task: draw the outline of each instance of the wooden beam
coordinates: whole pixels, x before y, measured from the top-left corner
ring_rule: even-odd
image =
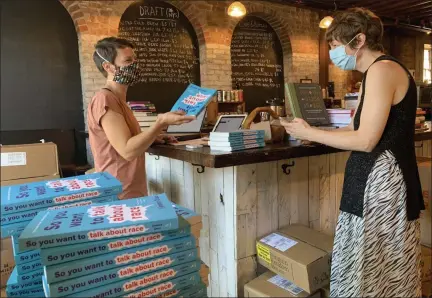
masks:
[[[412,20],[417,19],[425,18],[430,17],[428,18],[432,17],[432,9],[428,10],[424,12],[417,14],[412,15],[408,14],[405,14],[408,16],[409,15]]]
[[[370,6],[372,7],[378,12],[388,11],[392,11],[394,8],[403,7],[407,8],[408,7],[419,2],[419,0],[406,0],[402,1],[377,1],[373,4]]]
[[[392,15],[396,15],[397,13],[406,11],[411,10],[415,10],[415,11],[427,8],[428,6],[432,6],[432,1],[425,1],[418,3],[414,3],[408,6],[405,2],[397,2],[396,4],[389,6],[387,6],[379,11],[382,13],[388,13]],[[413,0],[416,2],[418,1]]]

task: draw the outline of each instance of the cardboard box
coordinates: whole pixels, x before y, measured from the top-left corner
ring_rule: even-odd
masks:
[[[432,297],[432,282],[425,282],[423,283],[422,284],[422,297],[426,297],[428,298]]]
[[[12,247],[12,241],[10,237],[9,238],[1,239],[0,243],[1,247],[0,252],[0,256],[1,260],[0,265],[0,287],[2,287],[6,286],[7,281],[9,277],[15,266],[15,264]]]
[[[1,182],[11,180],[24,179],[49,176],[48,177],[59,175],[59,172],[57,146],[53,143],[36,143],[38,144],[15,145],[9,145],[1,146]]]
[[[422,246],[421,252],[422,254],[421,264],[422,268],[422,280],[423,282],[432,281],[432,249],[425,246]]]
[[[292,282],[307,292],[312,293],[329,284],[330,280],[330,266],[333,241],[333,237],[325,235],[302,225],[290,225],[266,236],[257,242],[257,258],[259,263],[268,269]]]
[[[418,167],[422,189],[423,197],[426,206],[425,210],[421,212],[420,220],[421,234],[420,238],[421,244],[430,247],[432,247],[432,191],[432,177],[431,173],[432,169],[432,158],[418,157],[417,159]]]
[[[244,290],[244,296],[247,297],[320,297],[320,292],[318,291],[312,295],[307,293],[295,285],[291,282],[269,271],[252,280],[252,281],[245,285]]]
[[[51,180],[59,179],[60,177],[60,175],[56,174],[58,175],[45,176],[30,178],[19,179],[13,180],[0,181],[0,186],[8,186],[20,184],[24,184],[34,182],[44,181]]]

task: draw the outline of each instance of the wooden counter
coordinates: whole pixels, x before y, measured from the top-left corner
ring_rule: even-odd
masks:
[[[233,153],[215,153],[206,148],[198,150],[188,150],[183,147],[165,146],[152,147],[146,157],[146,166],[149,194],[166,193],[171,200],[193,210],[202,215],[203,223],[200,240],[200,253],[202,260],[211,268],[209,292],[209,297],[243,297],[243,285],[256,277],[256,239],[289,224],[300,223],[330,235],[334,235],[338,215],[346,162],[350,153],[319,145],[307,146],[291,143],[287,144],[270,145],[263,149],[249,150]],[[416,154],[430,157],[432,132],[416,135]]]

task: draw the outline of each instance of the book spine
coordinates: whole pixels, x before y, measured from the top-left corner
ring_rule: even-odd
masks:
[[[2,239],[13,236],[19,237],[22,232],[27,226],[31,221],[32,220],[27,220],[29,221],[14,223],[6,225],[2,225],[0,229],[1,229],[1,237]]]
[[[48,266],[44,267],[47,283],[52,283],[75,278],[96,272],[110,269],[116,267],[138,262],[183,251],[190,249],[195,248],[195,238],[190,236],[185,238],[181,238],[174,240],[151,245],[144,246],[102,255],[92,258],[88,258],[81,260],[59,264],[60,265]]]
[[[19,298],[26,297],[44,297],[44,291],[42,285],[37,288],[31,289],[22,290],[14,291],[6,291],[7,295],[7,297],[21,297]]]
[[[42,286],[42,282],[41,279],[37,279],[32,281],[26,282],[20,282],[13,284],[7,284],[6,288],[6,292],[13,292],[26,290],[38,288]]]
[[[84,206],[96,203],[109,202],[119,199],[115,194],[115,196],[111,196],[98,198],[89,200],[82,201],[70,204],[66,204],[52,207],[44,208],[33,209],[15,213],[3,215],[3,213],[1,217],[1,224],[3,225],[21,222],[28,221],[32,220],[40,211],[60,209],[80,206]]]
[[[149,288],[155,285],[160,289],[159,294],[164,290],[163,293],[179,286],[185,286],[189,282],[197,282],[196,277],[192,280],[188,274],[199,271],[201,265],[199,261],[194,261],[192,262],[169,268],[154,272],[151,274],[109,284],[90,290],[77,293],[72,295],[74,297],[112,297],[125,296],[125,294],[135,292],[142,289]],[[144,297],[153,296],[148,293]],[[183,276],[178,279],[174,278],[178,276]],[[170,281],[170,284],[165,282]]]
[[[28,251],[23,253],[17,254],[14,253],[14,256],[15,262],[17,266],[21,264],[37,261],[35,260],[41,260],[40,251],[38,250],[31,250],[33,251]]]
[[[196,260],[198,257],[197,248],[191,250],[153,259],[143,262],[135,263],[130,265],[103,271],[73,279],[69,279],[61,282],[49,284],[50,297],[59,297],[74,293],[91,289],[102,284],[108,284],[130,278],[138,275],[140,278],[151,275],[153,272],[171,267],[173,267]]]
[[[28,272],[20,275],[18,275],[18,283],[25,283],[34,281],[38,281],[42,276],[44,272],[42,268],[39,269],[31,272]]]
[[[21,237],[19,240],[19,247],[20,251],[33,250],[33,249],[54,247],[59,246],[96,241],[108,239],[115,239],[128,236],[141,235],[151,233],[155,233],[170,230],[178,226],[178,218],[175,219],[171,219],[147,223],[149,224],[141,224],[129,226],[124,226],[115,228],[109,227],[99,229],[91,231],[83,231],[66,233],[61,236],[56,235],[22,239]]]
[[[42,263],[46,266],[54,265],[90,257],[94,257],[98,255],[124,250],[131,248],[172,240],[184,237],[190,234],[192,229],[189,226],[172,231],[168,231],[159,233],[149,234],[133,237],[128,237],[111,240],[104,240],[91,243],[87,243],[43,249],[40,253]]]
[[[88,190],[56,196],[47,197],[43,197],[31,201],[15,202],[9,203],[2,206],[2,216],[12,213],[50,207],[70,203],[74,203],[78,201],[93,199],[110,196],[117,196],[117,194],[121,192],[122,188],[120,187],[103,187],[101,188],[92,190]]]
[[[17,271],[19,275],[20,275],[37,270],[43,268],[41,261],[40,260],[35,260],[31,262],[20,264],[16,265]]]

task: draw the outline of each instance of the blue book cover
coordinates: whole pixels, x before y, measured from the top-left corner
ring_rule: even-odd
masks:
[[[33,280],[25,281],[20,281],[18,277],[17,269],[15,268],[14,268],[7,282],[6,289],[6,291],[11,291],[11,292],[15,291],[19,291],[32,289],[40,287],[42,285],[42,281],[41,280],[37,278]]]
[[[101,284],[108,284],[122,280],[138,276],[141,277],[152,274],[152,272],[194,261],[198,259],[198,252],[196,248],[190,250],[161,257],[159,257],[149,260],[103,271],[55,283],[47,283],[51,297],[60,297],[74,293],[74,294],[82,291],[89,290]]]
[[[250,137],[264,137],[266,131],[262,130],[252,130],[246,129],[244,130],[240,130],[229,132],[210,132],[209,139],[212,140],[212,138],[243,138],[247,136]]]
[[[33,249],[51,247],[109,239],[119,238],[129,236],[140,235],[178,229],[178,218],[174,209],[165,194],[140,198],[111,202],[101,205],[94,205],[55,210],[42,211],[31,222],[22,233],[19,239],[19,252]]]
[[[43,267],[34,271],[29,272],[22,274],[17,274],[18,283],[23,283],[40,280],[41,276],[44,274]]]
[[[192,283],[198,283],[200,280],[200,274],[195,272],[200,271],[201,265],[201,261],[192,261],[194,262],[187,263],[169,268],[154,272],[150,275],[140,276],[133,278],[108,284],[101,284],[100,287],[70,295],[67,297],[113,297],[126,296],[130,293],[146,289],[148,294],[140,297],[156,296],[151,294],[155,290],[149,291],[154,286],[160,289],[158,294],[177,288],[184,287]],[[192,279],[191,273],[196,273]]]
[[[39,260],[35,260],[31,262],[21,264],[17,264],[16,266],[18,275],[20,275],[33,271],[43,268],[43,266],[40,259]]]
[[[110,174],[104,172],[102,173],[96,173],[54,180],[36,182],[18,185],[6,186],[1,186],[1,211],[2,215],[28,210],[36,209],[44,207],[48,207],[101,197],[116,195],[122,191],[122,186],[120,182]]]
[[[74,203],[70,204],[66,204],[45,208],[32,209],[14,213],[8,214],[1,214],[1,226],[6,225],[14,223],[29,221],[33,219],[39,212],[47,210],[53,210],[74,207],[82,206],[86,206],[97,203],[110,202],[118,199],[117,195],[111,196],[101,197],[93,199],[81,201]]]
[[[65,263],[44,267],[45,275],[48,283],[52,283],[75,278],[93,273],[98,272],[117,267],[139,262],[161,256],[188,250],[196,247],[194,237],[188,236],[190,237],[180,238],[173,240],[143,246],[101,255],[94,257],[87,258]]]
[[[192,226],[198,223],[202,222],[202,220],[201,216],[194,211],[180,205],[178,205],[174,203],[172,203],[172,205],[175,210],[176,214],[185,220]]]
[[[183,111],[189,116],[198,116],[201,112],[207,105],[215,94],[216,94],[217,90],[213,89],[205,88],[192,84],[190,84],[174,105],[171,111]]]
[[[7,297],[21,297],[19,298],[28,297],[45,297],[43,287],[41,284],[39,287],[31,289],[14,291],[6,291]]]
[[[44,265],[47,266],[68,262],[85,258],[94,257],[98,255],[129,249],[135,247],[172,240],[185,237],[191,234],[191,225],[183,218],[179,216],[179,229],[130,237],[126,237],[109,240],[102,240],[89,243],[83,243],[58,247],[46,248],[40,251],[41,260]]]
[[[41,257],[40,250],[32,250],[21,253],[16,253],[16,248],[17,246],[18,245],[13,242],[12,244],[15,263],[17,266],[21,264],[32,262],[38,260],[42,261],[41,260]]]
[[[7,238],[10,237],[16,237],[20,236],[27,226],[31,221],[31,220],[28,221],[20,222],[7,225],[3,225],[0,227],[1,239]]]

